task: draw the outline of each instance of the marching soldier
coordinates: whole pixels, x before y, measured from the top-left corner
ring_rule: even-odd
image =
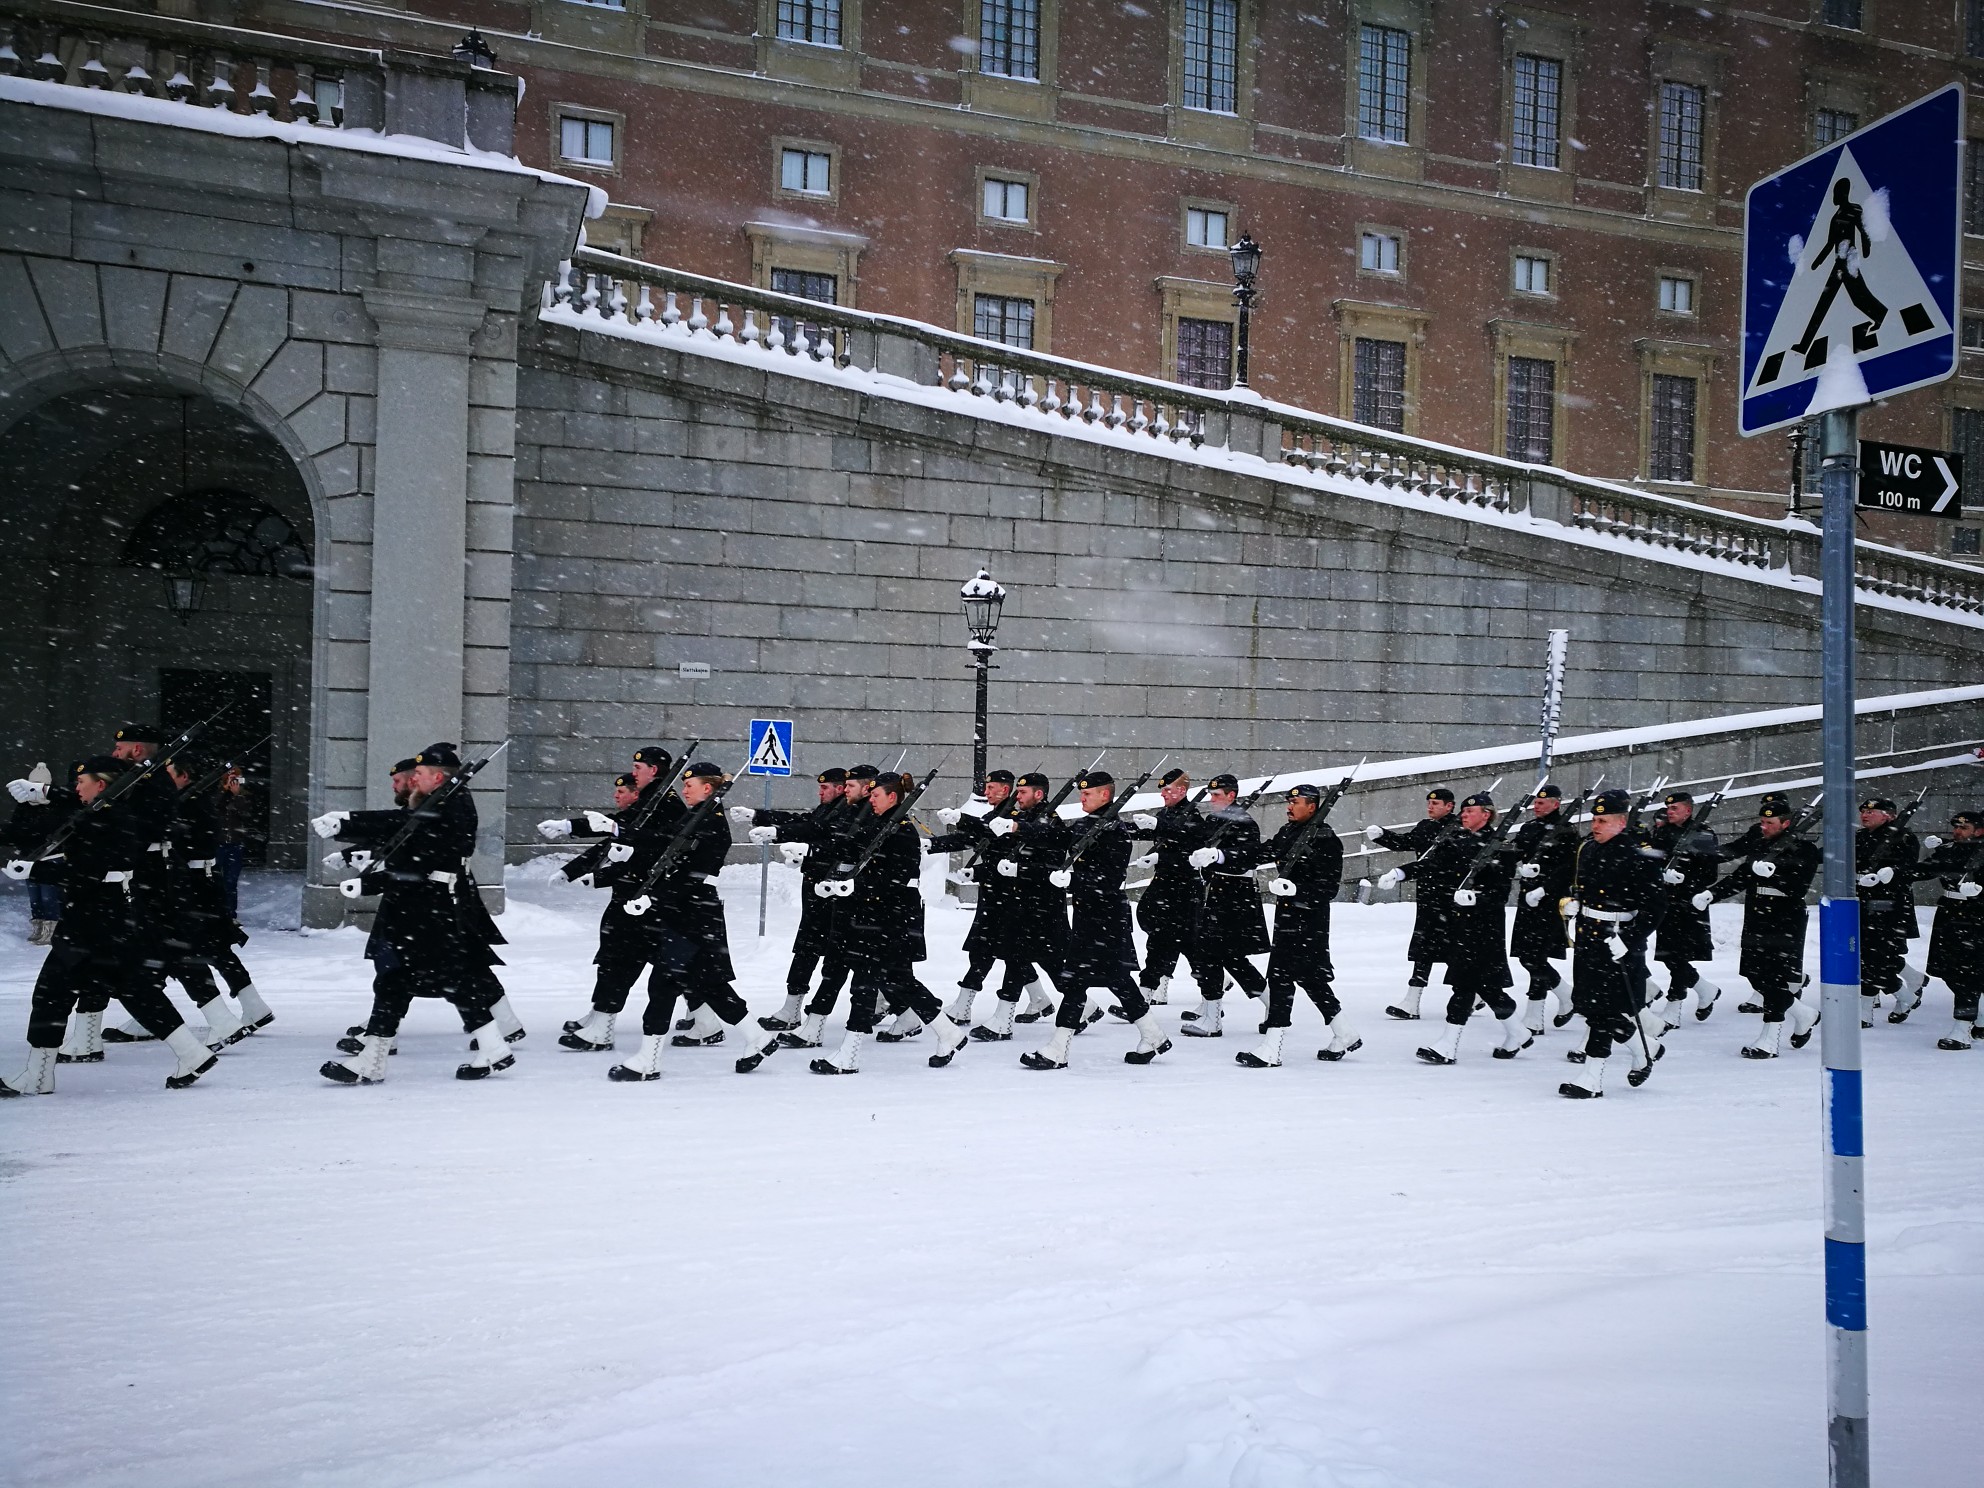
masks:
[[[1156,813],[1138,813],[1132,820],[1140,835],[1154,839],[1155,869],[1136,906],[1137,920],[1146,936],[1145,959],[1138,984],[1147,1004],[1163,1005],[1181,955],[1191,964],[1194,933],[1202,884],[1187,860],[1191,851],[1199,845],[1207,828],[1197,806],[1188,799],[1192,782],[1185,771],[1175,768],[1162,775],[1159,795],[1163,804]]]
[[[1882,995],[1891,996],[1898,1009],[1904,992],[1904,962],[1908,940],[1917,933],[1915,908],[1906,873],[1920,858],[1920,843],[1913,832],[1896,822],[1897,808],[1892,800],[1874,796],[1859,803],[1860,827],[1855,836],[1856,883],[1859,890],[1861,934],[1862,1025],[1869,1028]]]
[[[612,1051],[615,1043],[617,1019],[643,970],[650,968],[649,998],[655,1000],[662,968],[655,960],[654,932],[659,922],[628,914],[626,904],[637,895],[640,880],[677,828],[685,811],[674,793],[655,801],[659,778],[668,768],[649,765],[644,786],[638,766],[614,779],[614,812],[587,811],[574,818],[555,818],[540,823],[538,830],[549,841],[571,837],[593,839],[590,846],[563,867],[566,879],[588,887],[609,887],[609,898],[600,919],[594,990],[587,1015],[567,1023],[557,1043],[576,1052]]]
[[[1298,987],[1308,996],[1324,1019],[1331,1039],[1316,1057],[1332,1063],[1361,1047],[1361,1041],[1347,1023],[1332,986],[1334,973],[1330,950],[1330,906],[1341,884],[1344,851],[1339,835],[1318,816],[1323,792],[1314,785],[1300,784],[1291,788],[1286,806],[1287,822],[1261,850],[1262,861],[1275,863],[1279,873],[1268,885],[1275,898],[1273,938],[1266,976],[1268,997],[1264,1042],[1256,1050],[1237,1053],[1236,1062],[1246,1068],[1278,1067]]]
[[[915,978],[914,965],[926,957],[922,900],[917,883],[923,851],[920,830],[897,808],[916,782],[910,776],[888,773],[877,776],[866,793],[869,816],[850,840],[853,881],[842,948],[852,968],[847,1029],[841,1048],[832,1056],[814,1059],[808,1068],[819,1075],[857,1074],[859,1054],[883,1006],[897,1013],[907,1007],[935,1031],[937,1051],[928,1057],[929,1067],[946,1067],[966,1041],[964,1029],[947,1016],[940,1001]]]
[[[72,788],[79,810],[57,850],[35,859],[11,859],[4,870],[10,879],[59,885],[63,898],[62,912],[33,990],[28,1029],[29,1061],[21,1076],[0,1081],[0,1097],[54,1093],[57,1058],[71,1014],[82,996],[119,1001],[151,1038],[163,1041],[179,1061],[166,1083],[172,1090],[190,1086],[213,1067],[218,1057],[191,1033],[147,964],[160,954],[149,942],[152,924],[133,891],[138,868],[157,822],[132,788],[101,809],[88,810],[132,764],[127,760],[96,755],[78,765]]]
[[[1529,977],[1524,1010],[1524,1026],[1533,1037],[1545,1033],[1549,998],[1555,993],[1560,1028],[1572,1015],[1570,994],[1553,962],[1563,960],[1568,952],[1559,903],[1568,894],[1576,850],[1582,838],[1562,810],[1562,790],[1553,783],[1540,784],[1532,804],[1532,819],[1515,830],[1513,841],[1518,897],[1510,950]]]
[[[1763,1020],[1757,1037],[1740,1051],[1748,1059],[1778,1058],[1781,1029],[1788,1016],[1793,1028],[1789,1040],[1792,1049],[1804,1047],[1820,1015],[1800,999],[1807,920],[1805,897],[1823,859],[1817,844],[1787,832],[1794,812],[1782,796],[1766,796],[1759,810],[1755,846],[1713,888],[1696,893],[1692,903],[1704,912],[1711,903],[1743,892],[1745,905],[1739,972],[1760,996]]]
[[[1500,1037],[1492,1056],[1510,1060],[1534,1042],[1511,995],[1505,910],[1515,871],[1505,846],[1490,838],[1495,812],[1492,799],[1486,792],[1470,795],[1460,805],[1457,826],[1434,840],[1424,855],[1397,871],[1418,882],[1421,902],[1437,892],[1450,907],[1445,920],[1446,984],[1451,988],[1443,1030],[1416,1054],[1422,1061],[1440,1066],[1456,1064],[1461,1036],[1478,1000],[1486,1004],[1499,1022]]]
[[[1063,971],[1055,983],[1062,994],[1054,1035],[1045,1049],[1023,1055],[1020,1064],[1035,1071],[1066,1068],[1072,1039],[1088,1025],[1087,993],[1090,988],[1102,987],[1113,994],[1126,1019],[1135,1025],[1141,1037],[1138,1046],[1124,1055],[1124,1063],[1144,1066],[1172,1048],[1136,984],[1137,960],[1130,907],[1122,887],[1131,856],[1131,831],[1110,808],[1117,788],[1112,774],[1093,769],[1077,782],[1084,817],[1060,832],[1069,863],[1049,874],[1050,886],[1068,889],[1072,903],[1072,929]]]
[[[1952,989],[1954,1022],[1949,1032],[1937,1041],[1937,1048],[1949,1051],[1968,1050],[1974,1039],[1984,1038],[1984,1027],[1978,1026],[1980,995],[1984,995],[1984,811],[1966,810],[1953,816],[1951,841],[1934,843],[1925,859],[1897,873],[1897,880],[1940,880],[1941,894],[1934,918],[1926,970],[1929,978],[1940,978]]]
[[[1663,819],[1647,831],[1647,849],[1662,865],[1662,910],[1658,924],[1654,957],[1669,973],[1662,1020],[1668,1028],[1676,1027],[1692,993],[1696,1020],[1707,1020],[1721,994],[1721,988],[1699,976],[1694,963],[1713,960],[1714,951],[1708,914],[1694,905],[1695,896],[1714,885],[1717,876],[1718,844],[1713,831],[1694,824],[1695,800],[1689,792],[1678,790],[1665,794]]]
[[[959,994],[946,1011],[953,1021],[969,1026],[976,994],[981,991],[994,964],[1003,957],[1011,898],[1009,882],[993,870],[993,859],[986,859],[985,851],[994,840],[988,822],[1011,815],[1017,804],[1014,796],[1015,776],[1007,769],[988,771],[983,791],[988,810],[979,815],[956,808],[941,808],[936,814],[948,832],[929,841],[928,850],[931,854],[973,851],[979,856],[970,873],[977,893],[972,924],[963,944],[969,964],[958,984]]]
[[[1433,886],[1421,881],[1416,900],[1414,927],[1407,951],[1412,968],[1405,999],[1384,1009],[1389,1017],[1411,1021],[1420,1017],[1420,1001],[1435,963],[1445,960],[1445,938],[1452,885],[1447,885],[1445,894],[1433,892]],[[1374,823],[1365,829],[1366,840],[1389,850],[1423,856],[1434,842],[1454,828],[1455,793],[1443,786],[1428,791],[1424,818],[1401,835]],[[1395,887],[1406,876],[1395,868],[1379,878],[1380,887]]]
[[[777,1014],[759,1018],[759,1026],[775,1033],[799,1028],[803,1003],[812,985],[813,974],[832,947],[832,921],[836,900],[815,895],[813,886],[827,875],[823,860],[813,849],[832,835],[837,823],[846,816],[847,769],[835,766],[816,775],[817,805],[804,812],[738,806],[731,809],[732,820],[748,827],[754,844],[779,843],[782,856],[801,869],[801,898],[799,922],[786,979],[786,1002]]]
[[[1003,958],[1008,969],[997,993],[991,1023],[972,1027],[969,1037],[982,1042],[1010,1040],[1015,1022],[1037,1020],[1039,1012],[1018,1013],[1019,998],[1043,976],[1061,991],[1070,929],[1065,894],[1050,878],[1067,851],[1067,830],[1047,800],[1049,783],[1045,773],[1029,772],[1017,777],[1012,814],[987,820],[986,829],[997,841],[991,852],[992,871],[1007,881],[1009,895],[1004,921]],[[1053,1007],[1042,996],[1043,1012]]]
[[[1249,812],[1238,805],[1238,779],[1231,774],[1220,774],[1208,782],[1205,841],[1186,856],[1201,880],[1200,910],[1193,934],[1193,967],[1202,998],[1199,1008],[1186,1013],[1181,1033],[1196,1038],[1221,1037],[1224,986],[1228,974],[1249,997],[1258,998],[1266,992],[1266,979],[1248,958],[1272,949],[1254,870],[1263,859],[1259,829]]]
[[[1572,1099],[1602,1098],[1605,1069],[1615,1050],[1626,1055],[1628,1084],[1637,1088],[1650,1076],[1653,1064],[1664,1051],[1658,1040],[1666,1025],[1658,1013],[1642,1008],[1646,928],[1640,918],[1661,892],[1657,862],[1641,853],[1627,830],[1632,802],[1626,790],[1603,790],[1593,802],[1590,836],[1577,847],[1570,894],[1560,905],[1572,940],[1573,1003],[1589,1028],[1584,1048],[1569,1055],[1582,1066],[1576,1075],[1559,1085],[1559,1094]]]
[[[852,971],[845,953],[846,923],[850,907],[844,900],[832,900],[825,936],[827,949],[822,952],[820,986],[804,1007],[800,1027],[779,1033],[780,1047],[812,1050],[821,1047],[826,1018],[832,1014]],[[867,799],[880,773],[875,766],[862,763],[847,768],[840,817],[808,829],[808,859],[820,855],[819,871],[830,880],[852,870],[853,860],[847,849],[873,811]]]
[[[9,820],[0,834],[0,843],[10,856],[33,860],[42,845],[74,807],[73,799],[59,803],[51,801],[50,790],[54,777],[46,763],[38,762],[27,776],[9,783],[8,790],[15,800]],[[60,914],[61,892],[56,884],[30,882],[28,886],[30,925],[29,945],[42,946],[52,944],[54,925]]]

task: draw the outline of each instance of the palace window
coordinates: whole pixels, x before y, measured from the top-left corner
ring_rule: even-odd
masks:
[[[1697,382],[1695,378],[1656,373],[1650,378],[1649,475],[1655,481],[1690,483],[1695,480]]]
[[[1040,61],[1040,0],[980,0],[980,33],[977,67],[983,73],[1028,80],[1038,80]]]
[[[1411,34],[1401,29],[1368,24],[1361,26],[1358,89],[1358,133],[1362,138],[1401,143],[1407,141]]]
[[[1182,100],[1185,107],[1230,115],[1237,111],[1238,0],[1185,0],[1183,48],[1183,81]]]
[[[1666,188],[1700,192],[1704,185],[1704,135],[1705,89],[1695,84],[1662,81],[1659,93],[1658,185]]]
[[[1559,160],[1563,63],[1554,59],[1519,54],[1515,59],[1511,149],[1514,164],[1556,170]]]
[[[1395,432],[1403,432],[1405,421],[1406,364],[1407,346],[1405,342],[1359,337],[1354,344],[1353,421]]]
[[[841,0],[777,0],[776,35],[780,39],[838,48],[841,44]]]

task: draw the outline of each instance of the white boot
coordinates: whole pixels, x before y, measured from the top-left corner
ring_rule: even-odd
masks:
[[[812,1060],[809,1067],[814,1073],[832,1075],[850,1075],[858,1072],[858,1063],[860,1051],[867,1035],[848,1030],[839,1049],[831,1058],[823,1058]],[[1011,1009],[1015,1004],[1000,1004]]]
[[[274,1022],[274,1015],[252,982],[243,986],[235,995],[243,1025],[242,1029],[237,1038],[249,1036]]]
[[[508,997],[504,994],[490,1007],[491,1014],[504,1041],[508,1043],[518,1043],[526,1037],[526,1032]]]
[[[688,1030],[675,1036],[671,1043],[678,1047],[697,1047],[718,1045],[724,1041],[725,1026],[707,1003],[696,1009],[694,1017]]]
[[[338,1083],[351,1084],[367,1084],[384,1082],[387,1060],[393,1041],[387,1037],[366,1034],[358,1037],[359,1051],[339,1060],[328,1061],[320,1067],[320,1074]]]
[[[1048,1045],[1041,1051],[1028,1053],[1022,1056],[1020,1062],[1024,1067],[1037,1070],[1062,1069],[1067,1066],[1069,1051],[1075,1031],[1069,1028],[1057,1027]]]
[[[890,1043],[903,1042],[921,1033],[925,1026],[921,1018],[913,1009],[906,1008],[895,1016],[888,1028],[878,1033],[877,1042]]]
[[[1330,1042],[1318,1052],[1318,1059],[1327,1062],[1339,1062],[1348,1054],[1362,1047],[1362,1040],[1354,1031],[1341,1011],[1336,1018],[1328,1020],[1326,1026],[1331,1036]]]
[[[789,992],[777,1014],[759,1018],[758,1023],[761,1028],[774,1032],[789,1031],[798,1027],[802,1016],[802,1006],[805,996],[805,991]]]
[[[0,1079],[0,1098],[54,1093],[58,1049],[30,1047],[27,1065],[21,1074],[11,1079]]]
[[[972,1028],[970,1036],[974,1041],[1006,1041],[1011,1039],[1018,1007],[1017,1003],[1000,1000],[995,1001],[992,1019],[989,1025],[979,1025]]]
[[[224,993],[198,1008],[207,1023],[206,1044],[216,1050],[235,1041],[240,1036],[245,1025],[244,1019],[231,1007]]]
[[[961,987],[946,1010],[947,1017],[954,1023],[969,1026],[973,1008],[978,989]]]
[[[107,1043],[130,1043],[154,1041],[154,1035],[147,1031],[136,1019],[127,1019],[124,1023],[105,1032],[104,1038]]]
[[[1791,1032],[1787,1041],[1792,1049],[1801,1049],[1809,1040],[1812,1032],[1820,1020],[1819,1012],[1800,997],[1793,1000],[1787,1014]]]
[[[608,1068],[608,1079],[618,1082],[644,1082],[661,1078],[661,1063],[663,1050],[669,1040],[666,1034],[643,1035],[637,1054],[628,1061]]]
[[[825,1014],[806,1014],[796,1031],[782,1037],[781,1042],[785,1047],[802,1048],[818,1048],[822,1043],[825,1019]]]
[[[1559,1086],[1560,1096],[1576,1099],[1590,1099],[1603,1097],[1603,1078],[1609,1059],[1587,1058],[1577,1071]]]
[[[1430,1042],[1416,1051],[1418,1057],[1428,1063],[1438,1065],[1450,1065],[1456,1063],[1459,1044],[1464,1026],[1443,1022],[1440,1032]]]
[[[1740,1052],[1745,1058],[1761,1060],[1779,1058],[1780,1037],[1783,1026],[1782,1022],[1764,1022],[1753,1042],[1744,1046]]]
[[[183,1023],[163,1040],[178,1059],[177,1070],[165,1080],[167,1089],[188,1088],[217,1063],[217,1055]]]
[[[1152,1006],[1166,1005],[1168,1001],[1168,991],[1171,979],[1168,975],[1161,978],[1158,984],[1145,992],[1145,1000]]]
[[[1888,1014],[1888,1022],[1896,1024],[1904,1022],[1920,1005],[1926,981],[1925,973],[1911,964],[1904,962],[1901,971],[1901,982],[1894,1009]]]
[[[1125,1063],[1136,1065],[1149,1065],[1159,1056],[1174,1047],[1153,1014],[1148,1013],[1134,1024],[1141,1037],[1138,1046],[1124,1055]]]
[[[949,1065],[955,1055],[968,1041],[967,1029],[965,1025],[946,1014],[940,1016],[932,1026],[938,1050],[926,1060],[930,1067],[941,1068]]]
[[[1500,1059],[1512,1059],[1533,1043],[1534,1036],[1518,1013],[1511,1013],[1508,1017],[1497,1020],[1500,1036],[1499,1044],[1492,1052],[1493,1057]]]
[[[582,1052],[612,1050],[614,1043],[617,1014],[593,1009],[572,1030],[562,1035],[558,1041],[561,1047]]]
[[[1286,1028],[1272,1027],[1267,1030],[1261,1043],[1255,1050],[1242,1052],[1236,1055],[1236,1063],[1244,1067],[1257,1068],[1279,1067],[1286,1033]]]
[[[1968,1050],[1972,1047],[1971,1024],[1967,1019],[1956,1019],[1953,1024],[1949,1034],[1937,1041],[1937,1048],[1941,1050],[1956,1051]]]
[[[515,1054],[502,1036],[499,1028],[493,1018],[470,1032],[470,1058],[456,1069],[456,1078],[463,1080],[479,1080],[512,1067],[515,1063]]]
[[[1522,1020],[1525,1028],[1533,1036],[1542,1036],[1545,1026],[1546,998],[1526,1000],[1522,1015]]]
[[[1028,982],[1023,990],[1026,1004],[1025,1013],[1018,1016],[1017,1021],[1031,1023],[1052,1015],[1056,1007],[1052,1000],[1045,992],[1038,978]]]
[[[1387,1006],[1385,1010],[1388,1016],[1402,1020],[1417,1020],[1420,1016],[1420,1006],[1424,987],[1410,984],[1404,996],[1396,1003]]]
[[[58,1054],[58,1063],[91,1063],[102,1062],[104,1058],[103,1037],[104,1012],[75,1013],[70,1020],[65,1041]]]
[[[1722,989],[1716,984],[1710,982],[1705,978],[1698,978],[1693,990],[1695,1000],[1694,1015],[1698,1022],[1706,1020],[1722,994]]]
[[[1550,993],[1558,1008],[1551,1016],[1551,1026],[1560,1029],[1567,1026],[1576,1015],[1573,1006],[1573,991],[1569,985],[1561,984]]]
[[[1180,1029],[1182,1034],[1197,1038],[1217,1038],[1222,1036],[1223,1000],[1201,1002],[1196,1020]]]

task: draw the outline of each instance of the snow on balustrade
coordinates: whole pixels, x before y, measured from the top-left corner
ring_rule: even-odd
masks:
[[[997,344],[918,322],[815,302],[581,248],[546,287],[540,312],[544,320],[757,363],[769,369],[857,384],[873,393],[1231,468],[1348,495],[1514,525],[1551,540],[1630,551],[1656,561],[1817,594],[1818,534],[1796,522],[1770,522],[1664,495],[1374,429],[1261,399],[1246,389],[1228,392],[1191,388]],[[1861,542],[1857,585],[1862,602],[1984,628],[1984,574],[1968,566]]]

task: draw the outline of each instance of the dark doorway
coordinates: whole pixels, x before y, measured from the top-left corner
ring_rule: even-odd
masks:
[[[163,667],[159,673],[161,724],[168,737],[225,707],[229,710],[206,729],[192,746],[202,755],[239,764],[245,771],[249,829],[245,842],[247,862],[262,864],[267,860],[271,776],[272,674]]]

